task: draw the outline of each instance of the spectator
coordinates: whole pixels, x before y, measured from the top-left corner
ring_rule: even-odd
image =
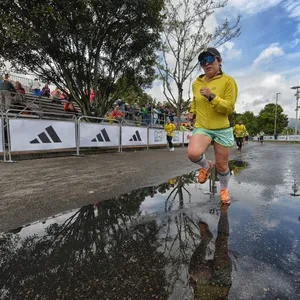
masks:
[[[21,83],[17,81],[16,84],[16,93],[23,94],[25,94],[25,90],[21,84]]]
[[[123,114],[120,110],[119,106],[115,106],[117,107],[112,111],[112,117],[117,120],[122,121]]]
[[[38,96],[37,97],[41,95],[41,91],[40,88],[41,84],[39,83],[37,78],[35,78],[30,87],[30,90],[34,90],[33,91],[34,96]]]
[[[152,104],[148,104],[147,106],[148,114],[146,123],[149,124],[151,124],[153,122],[152,113],[152,106],[153,106]]]
[[[49,84],[45,84],[45,85],[42,89],[41,96],[49,98],[50,96],[50,89],[48,85]]]
[[[165,121],[165,109],[163,105],[160,105],[159,108],[160,113],[159,116],[159,121],[160,125],[164,125]]]
[[[67,101],[68,97],[66,93],[65,92],[61,92],[60,95],[60,99],[64,101]]]
[[[8,77],[5,76],[5,78],[0,87],[0,110],[8,110],[12,103],[12,94],[10,93],[16,93],[16,90],[13,84],[9,81]],[[8,75],[7,73],[6,75]]]
[[[52,102],[54,103],[61,104],[61,92],[56,86],[56,88],[52,93]]]
[[[156,109],[155,105],[153,105],[152,110],[152,114],[153,124],[157,124],[158,116],[159,111]]]
[[[134,103],[133,108],[134,117],[135,121],[138,121],[138,117],[140,113],[140,109],[137,103]]]
[[[141,109],[142,121],[143,123],[147,123],[148,114],[148,110],[145,104],[143,104]]]
[[[25,90],[21,84],[21,83],[17,81],[16,84],[16,93],[15,97],[14,102],[16,102],[16,103],[24,101],[24,99],[23,95],[25,94]]]
[[[129,120],[133,120],[133,114],[134,116],[133,107],[131,105],[127,105],[127,109],[126,107],[127,113],[127,119]]]
[[[174,122],[174,110],[172,109],[170,109],[169,114],[169,118],[172,123]]]
[[[78,111],[75,106],[71,98],[70,97],[66,97],[65,99],[66,101],[64,105],[64,111],[67,112],[78,113]]]
[[[123,99],[119,99],[118,101],[117,99],[117,104],[119,107],[119,108],[123,115],[125,114],[125,101]]]
[[[21,83],[17,81],[16,84],[16,91],[15,100],[14,98],[13,102],[14,105],[17,109],[22,110],[27,108],[27,104],[23,95],[25,94],[25,90],[21,84]],[[23,114],[27,114],[29,112],[25,112],[25,111],[21,113]]]

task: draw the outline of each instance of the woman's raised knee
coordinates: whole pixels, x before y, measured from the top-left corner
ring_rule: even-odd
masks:
[[[199,160],[202,156],[204,152],[205,151],[202,151],[198,149],[188,149],[188,158],[192,161],[194,162]]]

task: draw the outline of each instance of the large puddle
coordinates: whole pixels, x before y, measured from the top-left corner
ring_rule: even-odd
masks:
[[[0,236],[0,299],[84,299],[206,299],[300,299],[300,249],[299,244],[300,228],[297,192],[295,186],[291,192],[265,197],[265,188],[248,184],[240,184],[238,174],[246,172],[248,164],[236,160],[230,164],[234,174],[230,184],[232,202],[230,206],[220,206],[218,192],[212,195],[209,182],[203,185],[197,183],[196,172],[173,178],[158,186],[152,186],[133,191],[120,197],[89,205],[9,232]]]

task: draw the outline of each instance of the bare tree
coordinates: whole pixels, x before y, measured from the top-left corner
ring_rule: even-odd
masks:
[[[231,26],[227,18],[220,26],[215,28],[213,33],[209,32],[206,27],[206,21],[217,9],[226,7],[228,0],[221,0],[217,1],[209,0],[166,0],[165,11],[165,18],[162,41],[160,60],[158,65],[158,69],[163,85],[163,92],[168,102],[173,106],[177,108],[177,115],[180,116],[182,112],[188,109],[190,98],[190,87],[188,91],[188,97],[184,100],[183,94],[184,86],[188,80],[191,84],[192,79],[192,75],[197,66],[197,56],[208,44],[217,47],[240,35],[240,17],[237,17],[236,23]]]

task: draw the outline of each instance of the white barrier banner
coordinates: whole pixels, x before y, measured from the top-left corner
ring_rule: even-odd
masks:
[[[264,136],[264,139],[267,140],[274,140],[274,136]]]
[[[173,144],[179,144],[183,142],[183,132],[179,131],[174,131],[173,141],[172,139]]]
[[[188,132],[189,131],[184,131],[184,144],[186,144],[190,142],[190,138],[192,137],[192,131]]]
[[[147,128],[130,126],[122,126],[122,144],[123,146],[138,145],[147,145]]]
[[[4,147],[2,146],[4,146],[3,143],[3,130],[2,126],[4,126],[3,121],[4,120],[0,119],[0,153],[1,153],[5,152],[3,151]]]
[[[116,125],[91,123],[80,123],[80,147],[99,147],[116,146],[120,146],[120,128],[116,123]]]
[[[166,132],[162,129],[149,129],[149,145],[166,144],[167,144]]]
[[[62,121],[46,120],[18,119],[10,119],[9,122],[11,145],[11,151],[20,151],[43,150],[76,148],[75,135],[75,122]]]
[[[281,141],[284,141],[288,140],[288,137],[286,136],[278,136],[277,139]]]
[[[299,141],[300,140],[300,136],[298,135],[291,135],[290,137],[290,141]]]

